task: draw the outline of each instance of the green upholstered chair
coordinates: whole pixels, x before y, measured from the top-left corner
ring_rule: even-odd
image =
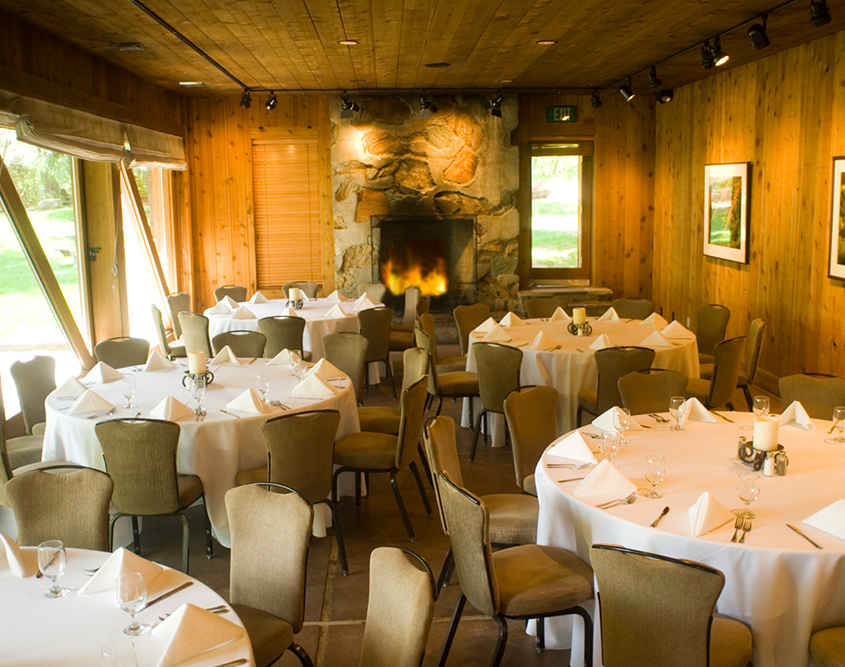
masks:
[[[418,288],[412,287],[405,292],[405,303],[402,323],[393,324],[391,330],[390,351],[402,352],[415,344],[415,336],[414,331],[417,317],[428,312],[430,305],[430,297],[420,297]]]
[[[730,309],[718,304],[710,304],[699,307],[696,311],[696,333],[700,364],[714,363],[713,352],[714,346],[725,339],[727,326],[730,316]]]
[[[727,405],[730,410],[734,410],[732,402],[734,391],[737,385],[737,380],[745,353],[746,337],[742,336],[718,342],[714,347],[714,367],[712,379],[708,380],[696,378],[689,379],[684,395],[688,398],[695,397],[708,409],[713,409],[721,405]]]
[[[526,299],[524,303],[525,310],[529,318],[546,318],[551,317],[555,310],[559,307],[565,310],[569,303],[569,299],[565,297],[550,297],[548,298],[537,297]]]
[[[537,493],[534,477],[534,471],[544,451],[557,437],[556,417],[560,395],[554,387],[542,386],[522,387],[509,393],[504,402],[504,411],[511,439],[516,483],[526,493],[536,497]]]
[[[212,349],[215,354],[219,353],[224,347],[228,345],[237,358],[250,358],[263,357],[266,344],[266,338],[264,334],[260,332],[248,330],[237,330],[216,334],[212,340]]]
[[[466,358],[469,348],[469,333],[489,318],[490,314],[490,307],[486,304],[478,303],[470,305],[460,305],[455,308],[453,312],[457,330],[461,355]]]
[[[618,379],[618,386],[622,401],[622,407],[627,408],[632,415],[666,412],[669,410],[669,402],[671,397],[684,395],[689,380],[686,375],[677,371],[662,369],[646,369],[629,373]]]
[[[247,302],[247,289],[245,286],[233,285],[218,286],[214,291],[214,297],[218,302],[222,300],[227,296],[239,303]]]
[[[56,389],[55,374],[55,360],[52,356],[38,355],[33,357],[17,360],[10,365],[10,373],[15,384],[22,414],[27,433],[31,435],[40,435],[44,433],[46,418],[45,400],[50,393]]]
[[[652,301],[645,299],[618,298],[613,301],[611,305],[617,313],[620,318],[635,319],[641,320],[645,319],[654,312],[654,305]]]
[[[171,359],[178,357],[186,357],[185,345],[184,341],[179,340],[169,341],[167,332],[164,326],[161,310],[155,305],[151,303],[151,311],[154,325],[158,338],[162,354]]]
[[[99,342],[95,346],[94,351],[97,361],[102,362],[116,369],[131,366],[143,365],[147,361],[150,345],[147,339],[127,337],[114,337]]]
[[[811,374],[798,374],[782,377],[778,384],[783,409],[787,408],[793,401],[800,401],[810,417],[820,419],[831,419],[834,407],[845,405],[845,382],[842,378],[830,376],[815,376]]]
[[[519,387],[519,380],[523,354],[521,349],[496,343],[476,342],[473,351],[475,357],[478,380],[481,409],[476,419],[469,460],[474,461],[482,419],[489,412],[504,414],[504,401],[508,394]],[[506,440],[509,435],[506,424]]]
[[[428,376],[428,393],[431,398],[437,397],[436,415],[439,415],[442,407],[442,401],[444,397],[453,399],[479,396],[478,374],[476,372],[460,371],[439,374],[435,365],[429,363]],[[433,353],[434,342],[426,332],[417,326],[415,333],[417,346],[428,353],[430,359]]]
[[[429,313],[424,313],[418,316],[418,327],[427,333],[432,341],[432,362],[436,367],[438,373],[445,373],[466,370],[466,356],[441,358],[437,351],[437,340],[435,332],[434,317]]]
[[[166,298],[166,307],[172,324],[174,336],[177,340],[181,338],[182,332],[181,325],[179,320],[178,313],[191,311],[191,299],[190,294],[179,292],[170,294]]]
[[[633,371],[650,368],[654,360],[655,350],[649,348],[633,346],[608,348],[596,351],[594,356],[598,374],[597,386],[593,388],[586,388],[579,391],[576,425],[582,425],[582,416],[584,411],[593,417],[597,417],[612,407],[620,406],[622,402],[618,387],[619,378]]]
[[[379,362],[384,363],[387,375],[390,379],[394,402],[397,398],[392,365],[390,361],[390,331],[394,313],[393,308],[372,308],[362,311],[357,314],[359,333],[367,339],[368,345],[364,363]]]
[[[202,352],[209,358],[213,356],[211,342],[209,338],[209,323],[208,318],[200,314],[183,311],[178,313],[178,316],[182,330],[182,339],[185,344],[185,348],[186,352]]]
[[[303,336],[306,324],[305,319],[297,316],[271,316],[258,320],[259,328],[266,338],[264,353],[264,358],[273,358],[284,349],[293,350],[299,350],[303,359],[307,361],[311,360],[311,353],[303,349]]]
[[[417,307],[418,302],[421,298],[419,288],[411,286],[404,293],[404,309],[401,323],[393,325],[393,329],[409,332],[413,331],[416,318],[420,313]]]
[[[398,435],[401,418],[400,409],[387,406],[364,406],[358,408],[358,414],[360,430],[365,431],[374,431],[394,435]],[[429,356],[427,352],[419,348],[408,348],[403,354],[403,369],[402,388],[403,392],[408,386],[427,376],[429,361]]]
[[[318,283],[309,281],[293,281],[295,282],[290,282],[283,285],[283,291],[285,298],[289,298],[289,291],[291,287],[298,287],[309,299],[313,299],[317,298],[317,294],[320,287]]]
[[[744,364],[740,369],[737,381],[737,387],[743,390],[749,410],[753,410],[753,399],[749,388],[753,383],[755,378],[765,332],[767,324],[764,320],[757,318],[752,321],[749,328],[748,339]],[[700,365],[700,378],[705,379],[712,379],[714,368],[712,363]]]
[[[351,332],[337,332],[324,336],[321,341],[325,359],[351,378],[355,394],[358,405],[362,404],[364,387],[366,380],[366,358],[368,343],[367,339],[360,334]]]

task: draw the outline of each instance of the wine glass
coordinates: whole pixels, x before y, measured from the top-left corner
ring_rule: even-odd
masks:
[[[752,406],[752,410],[756,418],[762,417],[768,415],[770,411],[770,400],[768,396],[760,395],[753,397]],[[742,430],[753,430],[753,424],[749,425],[744,425],[739,428]]]
[[[838,438],[828,438],[824,439],[825,442],[835,444],[845,444],[845,435],[843,435],[843,431],[845,431],[845,406],[836,406],[833,411],[833,418],[834,425],[838,430],[840,434]]]
[[[116,601],[119,607],[130,614],[132,618],[131,624],[124,628],[124,634],[135,636],[144,634],[150,630],[150,626],[137,621],[136,615],[144,608],[147,598],[147,592],[143,575],[135,571],[117,576],[115,591]]]
[[[266,404],[267,400],[266,396],[269,391],[270,387],[270,377],[268,373],[259,373],[256,377],[256,387],[257,391],[261,394],[263,402]]]
[[[678,431],[684,430],[681,424],[686,408],[686,399],[682,396],[674,396],[670,398],[669,408],[670,414],[676,421],[676,425],[671,428],[671,430]]]
[[[194,413],[199,417],[205,413],[202,407],[202,401],[206,394],[207,389],[206,384],[206,380],[204,375],[197,375],[192,377],[191,384],[191,393],[192,397],[197,403],[197,407]]]
[[[131,409],[135,407],[132,403],[132,400],[136,392],[136,385],[134,377],[124,377],[121,382],[121,387],[122,393],[127,402],[123,409]]]
[[[62,541],[56,540],[42,542],[38,547],[38,561],[40,570],[44,576],[50,577],[54,586],[45,592],[46,597],[57,598],[63,597],[69,593],[70,589],[60,587],[58,583],[59,578],[64,574],[66,567],[66,552]]]
[[[620,442],[618,434],[612,431],[603,431],[600,442],[600,450],[611,464],[612,466],[612,459],[619,453]]]
[[[663,481],[665,472],[665,460],[663,456],[657,455],[647,455],[644,470],[645,479],[652,485],[652,491],[644,496],[648,498],[658,498],[663,497],[656,490],[656,486]]]
[[[630,429],[631,419],[630,410],[626,408],[622,408],[616,407],[613,414],[613,424],[619,433],[620,437],[619,444],[620,446],[627,445],[628,443],[624,436],[625,432]]]
[[[760,485],[760,475],[755,472],[743,472],[738,475],[737,493],[738,497],[745,503],[745,509],[738,512],[738,516],[749,519],[753,519],[757,517],[749,509],[750,504],[759,497]]]
[[[118,640],[107,643],[101,648],[101,667],[137,667],[137,660],[133,643],[127,640]]]

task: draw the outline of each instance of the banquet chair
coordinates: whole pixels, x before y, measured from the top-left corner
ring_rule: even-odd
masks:
[[[559,307],[565,310],[569,303],[569,299],[565,297],[552,297],[548,298],[536,297],[527,299],[524,303],[525,310],[528,318],[550,318],[554,311]]]
[[[314,667],[307,653],[295,640],[295,635],[301,631],[304,621],[307,562],[314,513],[311,504],[293,488],[264,482],[230,489],[224,496],[231,536],[229,599],[232,609],[242,621],[252,646],[256,667],[270,667],[287,651],[291,651],[304,667]],[[274,489],[286,493],[273,493]]]
[[[389,473],[391,486],[410,540],[414,540],[414,532],[402,499],[396,479],[397,472],[408,467],[414,475],[427,514],[431,516],[431,510],[414,457],[421,430],[426,394],[425,379],[420,379],[402,392],[400,403],[401,417],[398,435],[362,431],[344,436],[335,442],[334,463],[339,467],[334,471],[332,479],[332,498],[336,505],[338,501],[338,477],[345,472],[356,472],[356,485],[360,478],[357,473]]]
[[[177,357],[186,357],[185,345],[184,341],[178,340],[168,341],[166,330],[163,323],[162,314],[159,308],[155,305],[151,303],[151,309],[153,320],[162,354],[171,360]]]
[[[652,301],[645,299],[618,298],[612,301],[611,306],[617,313],[620,318],[634,319],[641,320],[645,319],[654,312],[654,305]]]
[[[303,281],[293,281],[295,282],[290,282],[283,285],[283,291],[285,298],[289,298],[289,291],[291,287],[298,287],[303,292],[304,292],[309,299],[313,299],[317,298],[317,294],[320,286],[317,282]]]
[[[632,415],[667,412],[669,408],[670,398],[674,396],[683,396],[689,380],[685,374],[672,370],[654,368],[634,371],[623,376],[618,380],[618,387],[622,401],[622,407],[628,409]]]
[[[55,376],[55,359],[50,356],[37,355],[30,358],[13,362],[10,367],[10,373],[14,381],[27,434],[32,435],[43,435],[46,421],[46,411],[45,402],[48,395],[56,389]]]
[[[111,551],[115,521],[124,516],[130,516],[132,520],[135,553],[140,555],[140,540],[137,517],[142,516],[178,515],[182,523],[182,551],[183,571],[188,574],[190,534],[188,519],[182,512],[204,496],[203,484],[196,475],[177,474],[176,452],[181,430],[177,423],[159,420],[134,418],[130,419],[111,419],[96,424],[95,432],[102,448],[106,471],[115,484],[112,502],[115,512],[109,521],[109,542]],[[206,539],[206,554],[209,559],[212,555],[211,527],[207,509],[204,508]]]
[[[437,397],[436,415],[440,415],[443,397],[454,399],[479,396],[479,387],[478,376],[477,372],[460,371],[438,374],[436,366],[429,362],[428,369],[428,390],[429,399]],[[415,333],[417,346],[428,353],[430,359],[433,352],[434,344],[430,336],[420,328],[416,328]]]
[[[411,551],[394,547],[378,547],[372,551],[370,556],[369,597],[359,667],[421,667],[433,615],[436,596],[431,569],[422,557]]]
[[[455,308],[453,312],[453,316],[455,321],[458,335],[461,356],[466,357],[468,353],[469,345],[469,333],[489,318],[490,314],[490,309],[487,304],[477,303],[472,305],[460,305]]]
[[[379,406],[363,406],[358,408],[358,418],[361,431],[372,431],[394,435],[398,435],[401,418],[401,411],[397,408],[383,405]],[[410,348],[403,353],[403,373],[401,390],[403,391],[418,380],[427,376],[429,360],[429,356],[427,352],[418,348]]]
[[[521,544],[532,544],[536,542],[539,505],[537,498],[529,495],[513,493],[484,495],[480,497],[486,504],[489,516],[489,540],[495,546],[509,546]],[[424,440],[434,479],[435,497],[444,533],[449,536],[449,529],[443,506],[441,472],[462,489],[464,484],[457,447],[455,422],[451,417],[441,416],[428,421],[425,429]],[[436,585],[438,591],[447,585],[454,565],[453,551],[449,549]]]
[[[274,357],[284,349],[293,350],[299,350],[303,359],[307,361],[312,360],[311,352],[303,350],[303,335],[306,325],[305,319],[297,316],[271,316],[263,318],[258,321],[259,328],[266,338],[266,342],[264,350],[264,357],[269,359]]]
[[[576,424],[579,428],[582,424],[582,414],[586,412],[596,418],[612,407],[621,405],[622,401],[618,387],[619,378],[631,372],[650,368],[655,358],[655,349],[633,346],[623,346],[597,350],[594,356],[598,374],[597,386],[593,388],[586,388],[579,391]]]
[[[722,572],[703,564],[606,544],[593,544],[589,552],[597,583],[602,634],[603,663],[605,667],[672,667],[696,665],[718,667],[747,667],[752,655],[752,636],[748,627],[739,621],[714,613],[715,606],[726,581]]]
[[[516,483],[524,492],[537,497],[534,471],[544,451],[557,437],[556,417],[560,395],[556,388],[540,385],[522,387],[511,392],[504,401],[504,411],[511,439]]]
[[[360,334],[352,332],[337,332],[324,336],[321,341],[325,359],[351,378],[357,405],[362,404],[364,385],[366,381],[366,357],[368,342],[366,338]]]
[[[384,363],[388,377],[390,378],[393,400],[397,400],[394,375],[392,365],[390,361],[390,330],[394,312],[393,308],[371,308],[357,313],[359,333],[367,339],[368,345],[365,357],[365,364],[372,362],[379,362]]]
[[[490,413],[504,414],[504,401],[508,394],[519,387],[519,380],[523,354],[522,349],[496,343],[480,342],[474,344],[474,352],[477,370],[481,408],[476,419],[469,458],[470,462],[474,460],[483,417]],[[507,442],[509,435],[506,421],[505,424],[505,437]],[[489,433],[489,420],[487,432]]]
[[[228,296],[238,303],[242,303],[247,301],[247,289],[245,286],[233,285],[227,285],[214,288],[214,298],[219,302]]]
[[[418,301],[421,299],[419,287],[412,286],[407,288],[404,294],[404,309],[401,323],[395,324],[392,327],[394,331],[400,331],[413,332],[415,321],[419,314],[421,314],[417,307]]]
[[[191,312],[191,298],[189,294],[181,292],[169,294],[166,298],[166,306],[172,325],[174,337],[178,340],[182,337],[182,330],[178,315],[179,312]]]
[[[744,355],[746,342],[746,336],[740,336],[717,343],[714,347],[714,356],[715,360],[713,374],[710,380],[695,378],[689,379],[684,395],[687,398],[696,397],[707,409],[714,409],[721,405],[727,405],[730,410],[734,410],[732,401]]]
[[[203,315],[186,311],[183,311],[177,314],[183,331],[182,338],[185,344],[185,349],[187,353],[194,352],[203,352],[210,358],[212,349],[209,337],[209,321],[207,317]]]
[[[367,294],[371,299],[377,303],[383,303],[387,290],[386,286],[381,283],[362,283],[357,286],[357,293],[359,297]]]
[[[753,409],[753,399],[749,388],[753,383],[755,378],[764,335],[767,325],[764,320],[757,318],[752,321],[749,328],[748,341],[744,363],[740,369],[736,387],[743,389],[749,411]],[[703,379],[711,379],[713,374],[713,364],[701,364],[699,376]]]
[[[15,475],[5,484],[5,491],[9,505],[12,509],[18,529],[18,541],[21,546],[36,546],[47,540],[60,540],[68,547],[104,551],[109,550],[109,503],[112,496],[113,483],[109,476],[101,471],[72,464],[62,463]]]
[[[814,667],[845,667],[845,627],[833,627],[817,631],[811,635],[809,646],[809,651]]]
[[[6,416],[3,401],[2,384],[0,380],[0,443],[8,474],[14,469],[41,461],[43,449],[43,434],[37,435],[24,435],[6,440],[5,435]],[[0,479],[0,504],[3,504],[2,484],[7,480]]]
[[[242,358],[263,358],[266,344],[266,338],[264,334],[260,332],[248,330],[237,330],[216,334],[212,340],[212,347],[214,354],[219,353],[227,344],[237,357]]]
[[[146,339],[127,337],[114,337],[98,342],[94,348],[94,354],[97,361],[102,362],[116,369],[132,366],[144,365],[149,355],[150,344]]]
[[[406,291],[405,314],[402,325],[393,324],[391,329],[390,340],[390,351],[401,352],[415,345],[415,336],[414,331],[417,317],[428,312],[430,301],[430,297],[420,298],[416,298],[414,301],[415,306],[414,315],[411,320],[411,329],[404,329],[404,322],[408,315],[408,297]],[[409,288],[409,290],[417,290],[417,288]]]
[[[443,358],[440,357],[437,351],[437,341],[433,316],[429,313],[423,313],[418,317],[417,326],[427,333],[432,341],[432,362],[437,368],[438,373],[442,373],[466,370],[466,356],[462,356]]]
[[[574,554],[562,548],[532,544],[517,546],[493,552],[490,534],[490,514],[486,502],[465,490],[441,473],[440,490],[456,567],[462,591],[455,608],[437,665],[443,667],[446,663],[462,612],[467,600],[482,614],[493,617],[498,626],[499,636],[491,667],[497,667],[501,662],[507,640],[507,619],[542,619],[548,617],[577,614],[584,620],[584,645],[586,665],[592,665],[593,624],[589,613],[580,605],[593,601],[593,575],[590,567]],[[542,644],[541,631],[538,635],[538,643]]]
[[[822,419],[831,419],[834,407],[845,405],[845,382],[842,378],[830,376],[814,377],[810,374],[797,374],[783,377],[779,380],[778,385],[783,409],[787,408],[793,401],[799,400],[811,418]]]
[[[727,326],[730,316],[730,309],[718,304],[710,304],[699,307],[696,311],[696,333],[700,364],[714,363],[713,354],[713,349],[716,344],[725,339]]]

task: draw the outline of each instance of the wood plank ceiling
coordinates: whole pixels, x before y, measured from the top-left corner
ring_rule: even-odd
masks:
[[[400,90],[414,89],[501,90],[608,88],[666,58],[771,9],[776,0],[561,0],[552,3],[547,0],[145,0],[145,4],[194,42],[249,87],[279,91]],[[61,36],[98,55],[167,88],[203,97],[235,94],[240,88],[128,0],[0,0],[0,8]],[[657,68],[663,88],[674,88],[845,28],[845,0],[834,0],[828,4],[834,20],[821,28],[810,27],[810,0],[801,0],[769,17],[767,29],[772,45],[759,52],[753,49],[744,27],[722,38],[722,48],[732,56],[727,66],[704,71],[697,48]],[[140,42],[144,50],[122,52],[111,45],[120,42]],[[635,91],[649,91],[647,76],[642,72],[631,82]],[[204,87],[191,90],[179,87],[179,81],[203,81]],[[337,44],[345,38],[359,41],[355,47]],[[448,62],[451,67],[436,69],[425,64]],[[539,46],[537,40],[553,40],[555,44]]]

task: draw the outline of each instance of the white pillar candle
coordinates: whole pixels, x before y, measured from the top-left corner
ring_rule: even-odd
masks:
[[[573,323],[577,325],[586,324],[586,309],[583,307],[573,308]]]
[[[756,418],[753,427],[753,446],[755,450],[762,451],[773,451],[777,450],[778,444],[778,417],[765,416]]]
[[[194,375],[203,374],[207,371],[206,360],[206,356],[204,352],[190,352],[186,354],[188,357],[189,373]]]
[[[296,301],[300,300],[300,288],[296,287],[290,287],[289,290],[289,300]]]

